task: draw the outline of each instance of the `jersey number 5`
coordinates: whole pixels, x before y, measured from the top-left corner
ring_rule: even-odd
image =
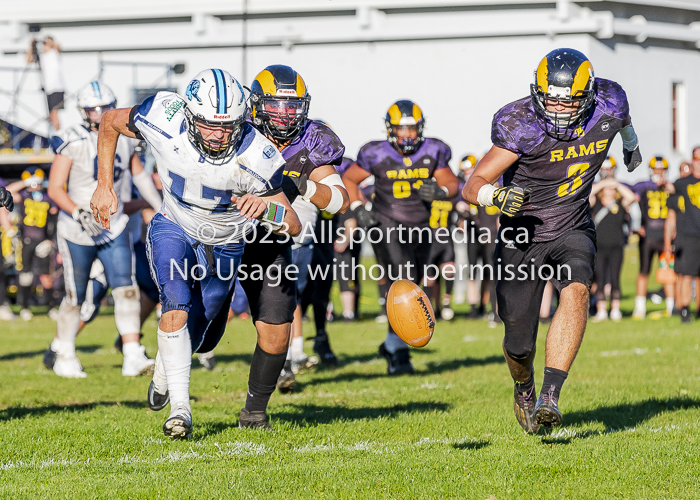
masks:
[[[590,167],[590,163],[577,163],[569,166],[568,168],[567,179],[572,179],[558,187],[558,196],[562,197],[574,194],[583,184],[583,177],[585,173]]]

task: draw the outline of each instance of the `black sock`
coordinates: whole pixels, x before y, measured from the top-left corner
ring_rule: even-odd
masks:
[[[276,383],[282,369],[285,364],[287,353],[275,354],[270,354],[263,351],[257,343],[251,363],[249,378],[249,383],[245,407],[249,412],[266,410],[269,400],[276,387]]]
[[[325,329],[322,329],[317,331],[315,340],[320,342],[328,339],[327,333],[326,333]]]
[[[554,397],[558,398],[562,387],[568,375],[568,372],[548,367],[545,366],[543,383],[541,389],[541,394],[543,393],[550,392]]]
[[[534,387],[535,382],[534,379],[534,367],[533,367],[530,378],[524,382],[515,381],[516,387],[519,392],[525,394],[530,393]]]

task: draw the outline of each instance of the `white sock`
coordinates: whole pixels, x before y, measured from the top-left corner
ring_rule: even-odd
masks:
[[[636,296],[635,299],[635,310],[642,311],[646,312],[646,297],[644,296]]]
[[[140,351],[141,345],[139,341],[130,341],[132,342],[127,342],[123,344],[122,351],[124,358],[138,356],[142,353]]]
[[[161,394],[164,394],[168,387],[167,383],[167,379],[161,356],[159,351],[158,351],[155,362],[153,378],[153,381],[157,391]]]
[[[60,305],[59,312],[59,316],[57,322],[57,337],[52,344],[53,350],[59,354],[64,355],[75,355],[75,341],[80,325],[80,311],[81,307],[78,305],[72,305],[64,298]]]
[[[387,332],[386,338],[384,342],[385,347],[389,353],[393,353],[401,349],[407,349],[408,346],[399,336],[392,332]]]
[[[672,314],[675,304],[675,299],[673,298],[666,298],[665,303],[666,301],[666,310],[669,315]]]
[[[286,361],[291,361],[292,357],[292,350],[291,346],[289,347],[288,348],[288,353],[287,351]]]
[[[303,336],[301,336],[292,338],[290,349],[292,358],[304,355],[303,346]]]
[[[158,345],[159,351],[165,371],[168,389],[170,394],[171,410],[177,408],[178,405],[190,408],[189,399],[189,386],[192,352],[189,332],[186,325],[184,327],[174,332],[165,332],[158,328]]]

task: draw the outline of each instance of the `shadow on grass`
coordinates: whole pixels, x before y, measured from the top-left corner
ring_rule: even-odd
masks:
[[[415,371],[415,376],[435,374],[452,371],[467,367],[480,366],[497,363],[506,363],[502,355],[494,355],[482,358],[462,358],[439,362],[428,362],[426,370]],[[370,380],[387,377],[386,372],[378,373],[369,373],[351,372],[349,373],[341,373],[331,377],[317,377],[310,380],[297,381],[294,392],[300,392],[306,387],[331,383],[350,382],[360,380]],[[368,356],[368,359],[375,359],[380,356],[374,355]],[[324,370],[324,374],[329,372]]]
[[[460,450],[478,450],[488,446],[491,444],[489,440],[479,440],[477,441],[467,441],[460,443],[455,443],[451,446],[455,449]]]
[[[146,402],[142,400],[138,401],[133,400],[131,401],[108,401],[88,403],[81,403],[65,405],[53,405],[30,407],[9,407],[0,411],[0,421],[6,421],[28,417],[39,417],[48,414],[67,412],[72,413],[90,411],[99,407],[118,407],[122,406],[134,409],[142,409],[146,407]]]
[[[244,363],[249,365],[252,361],[253,353],[251,349],[251,352],[245,354],[241,353],[231,354],[220,354],[215,352],[215,358],[217,363],[232,363],[239,362]]]
[[[341,406],[299,405],[292,404],[285,407],[291,407],[299,411],[287,411],[275,412],[271,414],[271,424],[275,427],[283,422],[287,422],[297,427],[311,427],[319,425],[362,420],[368,420],[394,418],[402,414],[437,412],[447,411],[451,405],[439,402],[413,402],[389,406],[379,407],[349,408]],[[238,427],[238,417],[234,421],[224,422],[205,422],[207,435],[219,434],[229,429]]]
[[[37,356],[44,355],[45,349],[40,350],[30,351],[9,353],[0,355],[0,361],[9,361],[17,359],[27,358],[31,358]],[[76,346],[76,351],[89,354],[95,352],[99,349],[103,348],[105,346],[93,344],[91,345]]]
[[[576,439],[583,439],[593,436],[633,429],[640,424],[662,413],[689,409],[700,408],[700,398],[675,397],[674,398],[664,399],[653,398],[635,403],[604,406],[590,410],[568,413],[564,415],[563,423],[567,426],[583,425],[594,423],[602,423],[607,430],[601,432],[592,430],[582,431],[566,428],[553,430],[550,434],[542,437],[543,444],[558,445],[569,444]]]

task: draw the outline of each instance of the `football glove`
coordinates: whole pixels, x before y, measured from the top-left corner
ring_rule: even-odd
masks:
[[[377,226],[379,222],[374,215],[370,211],[366,210],[364,206],[360,205],[353,210],[353,214],[357,222],[358,226],[365,228],[369,228]]]
[[[35,248],[35,256],[39,258],[44,258],[48,257],[53,249],[53,244],[51,240],[44,240],[38,244]]]
[[[447,194],[446,190],[439,186],[435,179],[426,179],[421,185],[418,191],[420,197],[423,201],[428,203],[432,202],[436,200],[442,200],[447,198]]]
[[[79,207],[76,207],[73,212],[72,217],[74,220],[80,223],[83,229],[89,236],[94,237],[99,236],[101,233],[103,228],[100,224],[96,222],[91,212]]]
[[[527,200],[532,190],[529,188],[524,188],[517,186],[507,186],[496,190],[493,195],[493,203],[500,209],[502,213],[510,217],[514,216],[520,209]]]
[[[282,185],[282,189],[289,201],[291,202],[299,196],[304,196],[306,193],[308,176],[304,174],[300,176],[283,176]]]
[[[12,211],[14,208],[14,203],[13,199],[12,194],[3,187],[0,187],[0,206],[5,207],[8,211]]]
[[[630,151],[623,148],[623,152],[624,162],[627,168],[628,172],[634,171],[642,162],[642,158],[641,154],[639,150],[639,145],[634,150]]]

